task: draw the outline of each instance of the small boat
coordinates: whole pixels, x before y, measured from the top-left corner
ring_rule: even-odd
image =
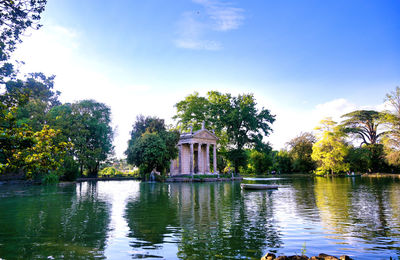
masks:
[[[261,190],[274,189],[278,189],[278,185],[274,185],[260,184],[241,184],[242,189],[251,190]]]

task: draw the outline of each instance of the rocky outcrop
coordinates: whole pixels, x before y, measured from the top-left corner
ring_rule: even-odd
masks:
[[[351,260],[353,259],[346,255],[343,255],[338,258],[334,256],[329,255],[322,253],[317,256],[308,257],[304,255],[281,256],[276,257],[276,255],[272,253],[267,253],[266,255],[261,258],[261,260]]]

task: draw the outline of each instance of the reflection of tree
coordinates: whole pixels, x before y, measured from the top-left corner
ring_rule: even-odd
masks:
[[[11,258],[17,257],[22,259],[43,258],[51,256],[57,259],[66,258],[72,259],[102,257],[102,252],[105,246],[106,234],[109,217],[108,205],[99,199],[92,189],[93,184],[76,192],[74,184],[60,187],[33,187],[29,189],[25,188],[21,194],[26,196],[14,196],[0,202],[0,234],[0,257]]]
[[[183,189],[177,189],[178,197],[193,198],[190,200],[186,201],[186,205],[180,209],[180,214],[194,213],[191,217],[183,218],[181,225],[183,228],[181,242],[179,245],[178,257],[183,258],[197,259],[211,258],[220,256],[231,257],[258,257],[262,255],[264,247],[275,248],[280,247],[281,242],[280,237],[272,220],[272,202],[270,197],[267,192],[256,193],[246,192],[242,194],[238,183],[215,183],[211,184],[191,184],[190,195],[186,194]]]
[[[170,199],[168,191],[168,185],[156,183],[140,183],[140,195],[134,200],[128,201],[125,214],[131,233],[128,235],[140,241],[134,243],[133,247],[139,247],[158,244],[163,242],[164,238],[164,234],[169,233],[168,226],[176,226],[176,219],[177,209],[176,203]]]
[[[349,223],[349,213],[351,205],[351,200],[350,196],[351,187],[348,183],[352,180],[349,178],[322,178],[318,177],[320,178],[315,178],[314,190],[316,198],[316,204],[320,211],[320,215],[322,223],[330,229],[334,229],[336,233],[341,234],[348,232],[349,224],[341,225],[344,223]]]
[[[382,249],[382,244],[387,249],[392,249],[399,250],[398,244],[400,229],[400,221],[395,212],[399,210],[399,206],[398,184],[393,184],[393,179],[376,179],[372,180],[367,178],[358,179],[350,178],[335,178],[331,179],[321,178],[316,178],[314,189],[316,196],[317,205],[320,211],[322,223],[332,229],[342,239],[349,237],[361,239],[375,245],[377,249]],[[391,187],[395,187],[396,193]]]
[[[310,178],[299,178],[290,184],[292,185],[295,198],[295,203],[293,203],[293,207],[295,207],[300,216],[306,220],[313,222],[315,222],[317,216],[314,214],[310,214],[310,209],[316,209],[316,197],[315,190],[311,188],[314,184],[314,179]]]
[[[393,184],[391,179],[377,179],[372,183],[368,183],[368,186],[360,184],[358,189],[354,191],[352,203],[352,219],[355,219],[355,223],[358,228],[353,230],[352,235],[362,238],[377,245],[384,245],[389,246],[398,244],[398,240],[400,237],[399,221],[394,214],[398,208],[398,204],[391,204],[390,192]],[[392,240],[389,238],[397,238],[398,239]],[[383,241],[382,238],[386,238]],[[366,181],[369,182],[368,178]],[[398,250],[400,249],[397,245]]]

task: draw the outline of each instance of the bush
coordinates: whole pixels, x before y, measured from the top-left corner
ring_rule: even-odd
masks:
[[[74,181],[79,175],[79,164],[74,160],[72,156],[69,156],[65,157],[63,164],[60,170],[61,179],[63,180],[70,181]]]
[[[42,183],[46,185],[53,184],[59,183],[58,182],[59,180],[59,176],[55,173],[50,173],[46,175],[42,178]]]
[[[138,169],[134,169],[133,171],[125,172],[120,171],[113,167],[107,167],[99,171],[99,177],[103,178],[116,177],[130,177],[139,178],[140,176],[140,170]]]
[[[107,167],[105,168],[100,171],[99,172],[99,177],[114,177],[118,175],[123,176],[124,174],[113,167]]]

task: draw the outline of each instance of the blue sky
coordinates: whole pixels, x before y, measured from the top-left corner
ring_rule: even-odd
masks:
[[[173,124],[171,117],[175,112],[173,105],[195,90],[203,94],[210,90],[234,93],[254,93],[260,107],[270,108],[277,119],[273,126],[274,132],[268,139],[277,150],[302,131],[311,131],[324,116],[331,116],[335,118],[354,109],[365,108],[383,109],[383,96],[400,84],[400,1],[370,0],[285,1],[159,0],[133,1],[49,0],[42,22],[42,29],[30,33],[15,53],[15,58],[24,60],[26,64],[22,71],[40,71],[56,75],[56,88],[62,92],[61,100],[70,102],[87,98],[92,98],[110,105],[113,113],[113,123],[117,131],[115,142],[117,155],[122,156],[133,123],[138,114],[158,116]]]

